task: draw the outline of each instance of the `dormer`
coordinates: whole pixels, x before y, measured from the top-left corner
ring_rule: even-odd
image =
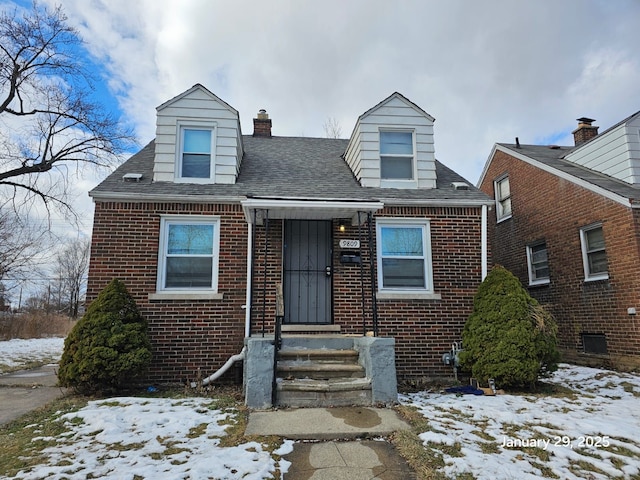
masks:
[[[576,148],[566,155],[565,159],[588,168],[605,174],[634,185],[640,184],[640,112],[639,111],[601,133],[597,134],[598,127],[590,125],[594,120],[586,118],[580,118],[578,127],[574,132]],[[586,129],[587,135],[582,134]]]
[[[344,158],[362,187],[400,188],[405,189],[436,188],[436,174],[433,130],[434,118],[408,99],[396,92],[360,116],[352,133]]]
[[[234,184],[239,172],[243,151],[239,114],[236,110],[200,84],[196,84],[190,89],[157,107],[157,113],[154,167],[154,181],[160,181],[181,183]]]

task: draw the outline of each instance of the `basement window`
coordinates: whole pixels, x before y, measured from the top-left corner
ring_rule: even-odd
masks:
[[[606,338],[605,334],[594,334],[584,333],[581,334],[583,346],[584,353],[588,354],[607,355],[608,353]]]

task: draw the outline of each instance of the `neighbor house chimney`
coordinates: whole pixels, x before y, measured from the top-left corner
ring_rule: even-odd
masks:
[[[272,122],[264,108],[258,111],[257,118],[253,119],[254,126],[254,130],[253,137],[272,137],[271,132]]]
[[[592,126],[592,123],[596,120],[584,117],[576,119],[579,123],[577,129],[573,131],[575,146],[585,143],[593,138],[598,135],[598,126]]]

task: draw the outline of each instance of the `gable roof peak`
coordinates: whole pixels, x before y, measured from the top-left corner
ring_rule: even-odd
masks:
[[[388,103],[394,99],[398,99],[423,115],[431,121],[434,122],[435,118],[428,113],[416,104],[400,93],[396,91],[381,101],[377,104],[366,111],[358,117],[358,121],[365,117],[374,111]]]
[[[239,116],[238,111],[226,102],[212,92],[201,84],[197,82],[195,85],[158,106],[156,109],[158,112],[165,108],[182,99],[190,95],[196,91],[200,91],[204,93],[212,99],[221,104],[237,116]]]

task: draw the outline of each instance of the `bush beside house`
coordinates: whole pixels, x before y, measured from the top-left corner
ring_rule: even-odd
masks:
[[[74,388],[84,393],[115,391],[127,385],[144,374],[151,361],[151,351],[147,331],[147,323],[140,313],[134,300],[128,292],[122,280],[113,279],[91,304],[83,318],[77,323],[65,341],[64,349],[58,374],[60,385]]]
[[[473,377],[485,384],[492,377],[499,388],[511,388],[530,387],[541,377],[546,376],[557,369],[559,358],[557,346],[557,325],[553,318],[522,286],[519,280],[510,272],[502,266],[495,266],[481,284],[475,297],[473,311],[465,325],[462,336],[464,349],[459,356],[463,367],[469,369]]]

